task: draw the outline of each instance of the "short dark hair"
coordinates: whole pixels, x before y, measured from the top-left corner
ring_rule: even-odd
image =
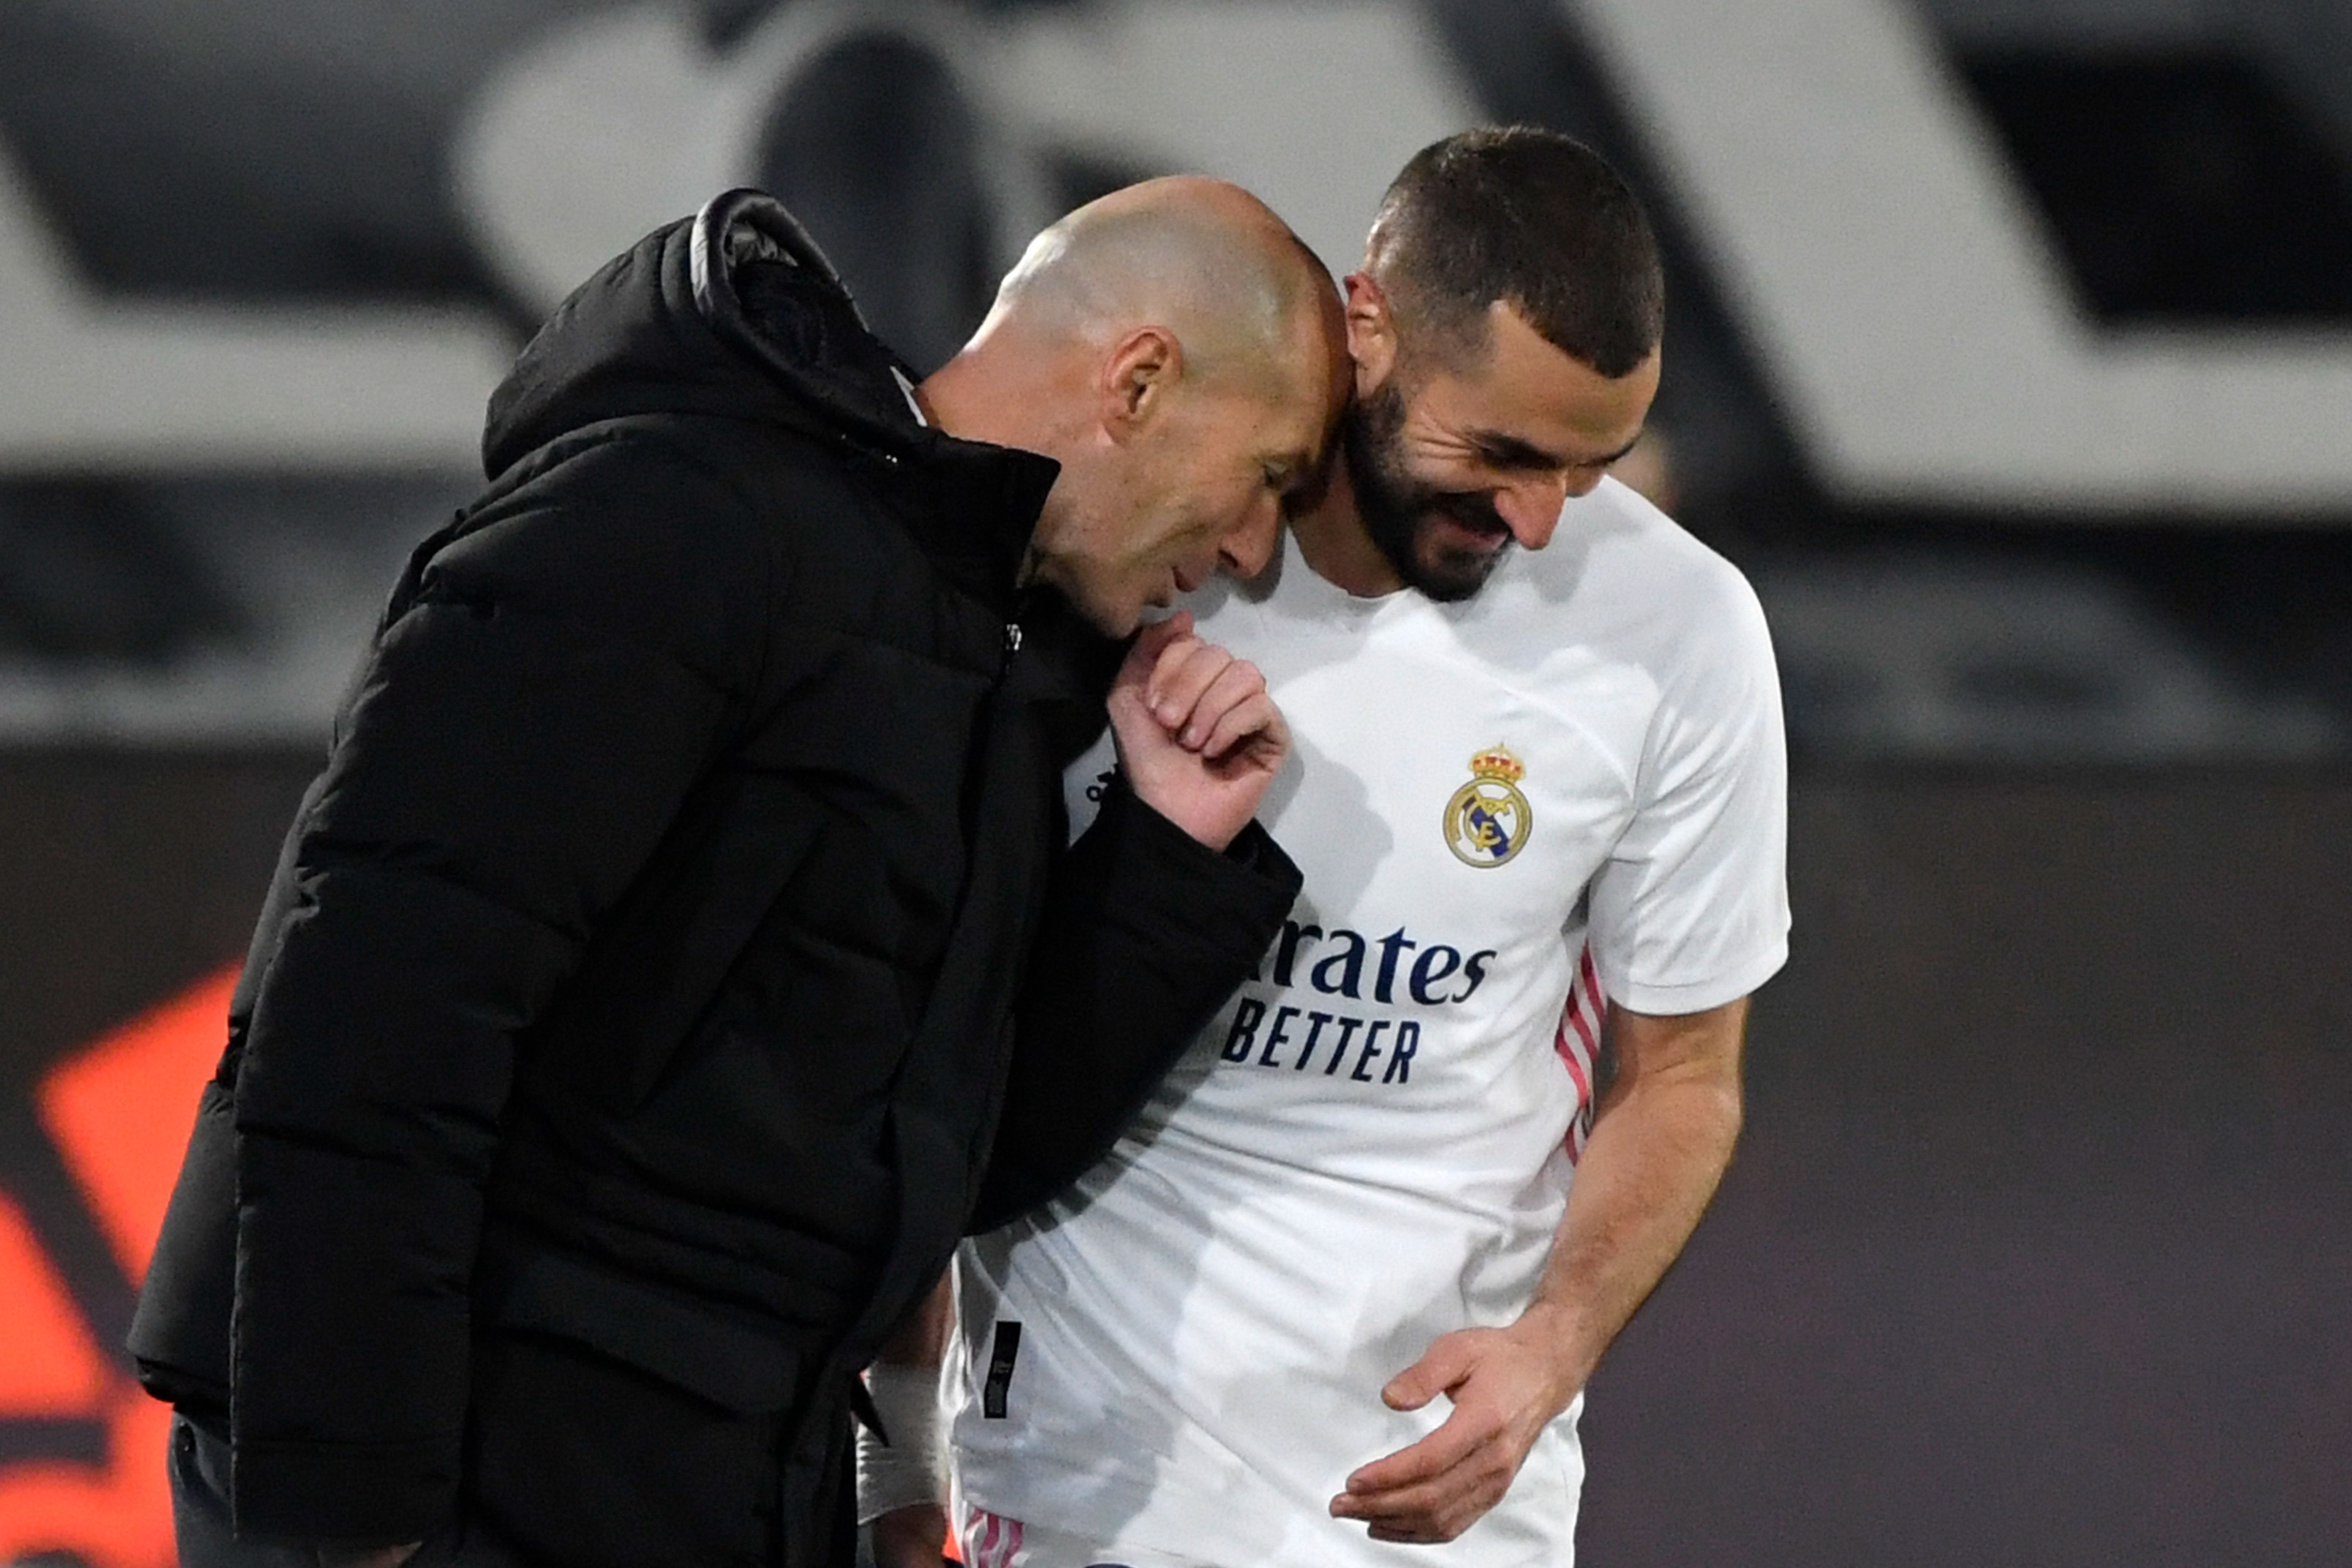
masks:
[[[1549,343],[1608,378],[1624,375],[1643,362],[1659,344],[1663,328],[1663,278],[1655,238],[1637,197],[1600,155],[1572,138],[1539,128],[1517,126],[1460,132],[1424,148],[1409,162],[1386,192],[1372,228],[1367,266],[1398,309],[1400,338],[1416,344],[1424,338],[1441,352],[1483,353],[1490,338],[1486,311],[1497,300],[1509,302]]]

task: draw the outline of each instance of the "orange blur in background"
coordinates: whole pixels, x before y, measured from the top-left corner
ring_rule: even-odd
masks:
[[[100,1421],[108,1432],[104,1468],[52,1459],[0,1463],[0,1564],[50,1552],[70,1553],[93,1568],[170,1568],[175,1558],[165,1459],[170,1408],[144,1395],[132,1379],[121,1346],[101,1346],[15,1198],[0,1192],[0,1418]],[[36,1100],[41,1122],[65,1160],[81,1196],[134,1284],[141,1282],[164,1216],[202,1086],[215,1069],[226,1040],[226,1015],[237,972],[231,967],[66,1058],[43,1079]],[[961,1560],[951,1538],[944,1555]]]
[[[94,1568],[164,1568],[175,1561],[164,1455],[171,1411],[137,1388],[121,1346],[100,1344],[15,1198],[0,1192],[0,1418],[100,1422],[107,1434],[104,1468],[50,1458],[0,1464],[0,1563],[47,1552],[69,1553]],[[42,1125],[62,1157],[86,1205],[133,1284],[142,1280],[193,1123],[201,1085],[214,1073],[226,1043],[227,1007],[236,972],[215,974],[146,1015],[63,1059],[40,1083],[36,1104]]]

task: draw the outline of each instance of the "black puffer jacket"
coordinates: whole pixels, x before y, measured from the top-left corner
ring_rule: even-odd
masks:
[[[286,846],[131,1336],[151,1388],[230,1426],[242,1531],[385,1542],[430,1533],[462,1508],[530,1555],[568,1565],[845,1561],[845,1411],[856,1371],[945,1264],[959,1233],[1041,1198],[1101,1152],[1188,1037],[1261,954],[1297,889],[1297,872],[1255,827],[1219,856],[1125,795],[1065,854],[1058,769],[1097,733],[1116,649],[1013,580],[1054,465],[922,427],[888,358],[781,206],[740,192],[622,256],[564,305],[492,401],[486,496],[415,552]]]

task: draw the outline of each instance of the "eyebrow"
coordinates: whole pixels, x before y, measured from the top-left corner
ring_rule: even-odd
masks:
[[[1470,437],[1484,459],[1493,466],[1507,469],[1559,469],[1570,468],[1602,468],[1612,464],[1629,454],[1641,439],[1641,431],[1612,453],[1598,458],[1580,460],[1569,459],[1537,447],[1518,437],[1497,432],[1476,432]]]
[[[1317,460],[1313,453],[1295,451],[1275,455],[1267,466],[1282,470],[1278,492],[1285,515],[1295,516],[1319,501],[1330,476],[1330,465]]]

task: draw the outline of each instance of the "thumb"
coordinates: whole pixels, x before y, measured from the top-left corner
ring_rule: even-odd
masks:
[[[1189,611],[1180,610],[1162,620],[1142,626],[1130,646],[1118,676],[1118,685],[1141,685],[1149,677],[1162,652],[1175,641],[1191,634],[1194,623]]]
[[[1448,1392],[1466,1380],[1475,1362],[1475,1351],[1467,1336],[1456,1333],[1440,1337],[1418,1362],[1393,1378],[1382,1390],[1382,1399],[1391,1408],[1402,1411],[1418,1410],[1441,1394]]]

